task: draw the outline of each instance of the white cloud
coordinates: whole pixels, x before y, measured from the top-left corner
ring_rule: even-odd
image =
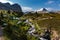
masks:
[[[49,1],[45,4],[51,4],[55,2],[56,1]]]
[[[45,8],[49,11],[52,11],[54,9],[52,8]]]
[[[23,12],[29,11],[33,11],[34,10],[30,7],[22,7]]]
[[[5,3],[10,2],[8,3],[12,4],[14,3],[8,0],[0,0],[0,2]]]
[[[22,11],[24,12],[31,11],[42,11],[43,8],[41,8],[37,10],[33,10],[33,8],[29,7],[22,7]],[[48,8],[50,7],[46,8],[49,12],[50,11],[55,10],[52,8]]]
[[[35,11],[42,11],[44,9],[42,8],[39,9]]]

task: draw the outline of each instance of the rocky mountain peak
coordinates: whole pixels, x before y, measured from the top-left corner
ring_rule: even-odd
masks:
[[[47,9],[45,8],[43,8],[42,11],[47,11]]]
[[[22,10],[20,6],[21,5],[15,4],[11,5],[10,3],[1,3],[0,1],[0,10],[10,10],[18,12],[22,12]]]
[[[49,11],[45,8],[40,8],[42,9],[36,10],[39,11]]]

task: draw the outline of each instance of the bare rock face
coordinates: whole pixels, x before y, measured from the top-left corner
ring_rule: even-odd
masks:
[[[16,4],[12,5],[11,6],[12,10],[20,12],[18,11],[22,11],[20,5]]]
[[[43,8],[42,11],[47,11],[47,9]]]
[[[22,10],[20,6],[21,5],[16,4],[10,5],[10,3],[1,3],[0,1],[0,10],[10,10],[18,12],[22,12]]]

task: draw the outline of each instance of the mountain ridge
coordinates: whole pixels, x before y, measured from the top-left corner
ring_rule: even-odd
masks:
[[[18,12],[22,12],[21,6],[18,4],[12,4],[12,5],[9,3],[1,3],[0,1],[0,10],[10,10]]]

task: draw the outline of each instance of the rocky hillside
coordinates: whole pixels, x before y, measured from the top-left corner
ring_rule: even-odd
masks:
[[[0,1],[0,10],[10,10],[18,12],[22,12],[22,10],[20,6],[21,5],[15,4],[11,5],[10,3],[1,3]]]

